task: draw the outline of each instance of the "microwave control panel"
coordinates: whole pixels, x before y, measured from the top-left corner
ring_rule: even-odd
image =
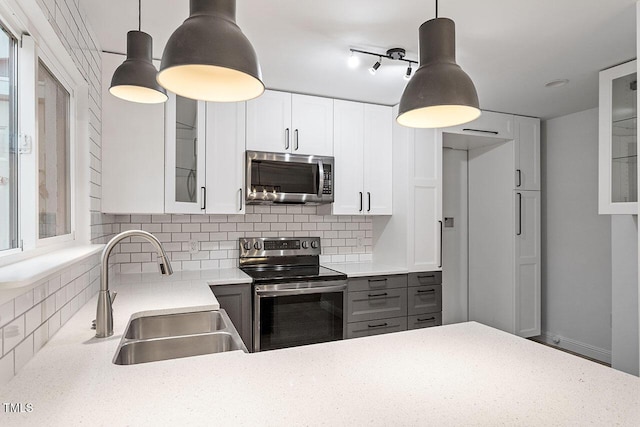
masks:
[[[322,191],[322,194],[327,195],[331,195],[332,193],[332,174],[331,165],[324,165],[324,183]]]

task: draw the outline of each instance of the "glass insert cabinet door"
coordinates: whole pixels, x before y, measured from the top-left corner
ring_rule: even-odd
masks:
[[[599,214],[638,214],[637,197],[638,199],[637,153],[637,63],[635,60],[608,69],[600,72],[599,89]]]
[[[206,197],[205,190],[205,107],[204,102],[185,98],[171,93],[165,107],[165,154],[166,158],[165,189],[165,212],[170,213],[203,213]]]

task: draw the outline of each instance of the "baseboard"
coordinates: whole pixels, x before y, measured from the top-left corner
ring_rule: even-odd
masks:
[[[611,351],[600,348],[552,333],[548,331],[544,331],[539,337],[535,337],[534,339],[541,341],[552,346],[554,346],[580,354],[590,358],[598,360],[606,363],[611,364]],[[557,343],[556,340],[560,340]]]

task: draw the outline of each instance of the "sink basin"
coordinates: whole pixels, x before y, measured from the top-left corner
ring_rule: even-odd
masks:
[[[206,334],[157,339],[135,341],[124,343],[119,349],[113,363],[120,365],[127,365],[179,358],[243,349],[237,342],[234,342],[233,337],[230,333],[224,332],[218,332]]]
[[[178,336],[213,332],[225,329],[227,326],[219,311],[203,311],[199,312],[146,316],[132,319],[129,324],[125,336],[128,339],[146,339],[164,337]]]
[[[238,350],[249,352],[224,309],[174,314],[150,314],[139,317],[134,316],[130,319],[112,362],[118,365],[128,365],[180,358]]]

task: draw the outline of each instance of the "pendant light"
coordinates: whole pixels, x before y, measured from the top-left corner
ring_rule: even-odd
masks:
[[[190,15],[181,26],[176,29],[169,39],[163,53],[158,80],[163,87],[184,97],[201,100],[220,102],[230,102],[247,100],[260,96],[264,91],[264,85],[261,79],[261,71],[257,56],[251,44],[235,22],[236,8],[236,0],[190,0]]]
[[[436,1],[436,18],[425,22],[420,26],[419,31],[420,63],[418,68],[404,90],[400,102],[397,122],[404,126],[415,128],[437,128],[457,125],[471,121],[479,117],[481,113],[476,90],[472,80],[455,62],[455,23],[450,19],[437,17],[437,0]]]
[[[168,98],[165,89],[159,85],[156,79],[157,71],[152,62],[152,39],[150,35],[140,30],[141,24],[141,0],[139,0],[138,30],[128,31],[127,36],[127,49],[126,60],[117,68],[113,74],[109,91],[112,95],[131,102],[152,104],[165,102]]]

